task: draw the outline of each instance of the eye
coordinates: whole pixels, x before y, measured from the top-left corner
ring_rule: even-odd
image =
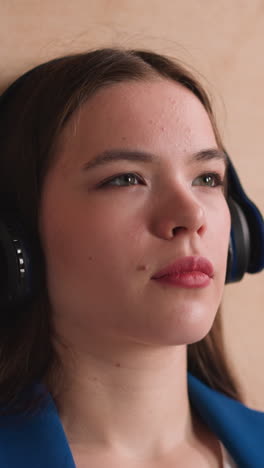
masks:
[[[134,185],[139,185],[137,182],[139,181],[142,185],[143,181],[142,178],[136,174],[134,173],[124,173],[119,175],[118,175],[109,179],[101,184],[101,188],[103,186],[117,186],[122,187]]]
[[[224,184],[224,182],[220,174],[215,172],[210,172],[212,173],[206,173],[199,176],[194,180],[202,180],[201,186],[202,185],[214,188],[219,186],[223,186]],[[192,185],[201,185],[195,183]]]

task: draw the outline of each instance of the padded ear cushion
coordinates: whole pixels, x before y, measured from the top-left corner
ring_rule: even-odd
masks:
[[[262,215],[256,205],[247,196],[241,184],[236,171],[229,157],[228,158],[229,163],[228,172],[228,178],[229,196],[236,205],[240,207],[240,213],[242,210],[243,216],[242,218],[241,214],[236,215],[234,208],[233,211],[235,224],[239,217],[238,225],[241,224],[243,230],[241,234],[244,237],[245,225],[246,224],[249,231],[250,244],[249,245],[249,258],[246,272],[251,273],[257,273],[264,269],[264,223]],[[240,235],[234,235],[235,239]],[[242,253],[239,248],[239,254]],[[234,206],[234,203],[230,203]]]
[[[0,287],[0,307],[1,311],[21,305],[32,297],[34,289],[32,255],[32,251],[29,252],[29,244],[26,240],[23,230],[15,218],[10,216],[1,217],[0,222],[0,258],[1,262]]]
[[[251,243],[249,227],[244,213],[238,203],[230,197],[228,199],[228,204],[231,216],[231,228],[229,249],[228,254],[226,278],[226,283],[236,282],[241,280],[248,268],[250,257]]]

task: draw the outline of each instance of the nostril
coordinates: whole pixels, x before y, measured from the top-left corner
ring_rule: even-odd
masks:
[[[173,228],[172,232],[173,230],[173,235],[174,235],[180,230],[185,230],[186,228],[182,226],[178,226],[180,227]]]
[[[204,223],[203,225],[201,225],[197,232],[198,232],[199,235],[202,235],[204,233],[205,229]]]

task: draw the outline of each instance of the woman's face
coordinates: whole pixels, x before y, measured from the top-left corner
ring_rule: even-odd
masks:
[[[199,100],[188,90],[179,84],[163,79],[148,81],[119,83],[102,89],[89,99],[67,124],[60,136],[54,163],[44,181],[40,211],[39,227],[46,260],[48,289],[56,330],[77,345],[90,342],[123,341],[152,345],[188,344],[200,340],[209,332],[221,300],[225,279],[230,227],[230,215],[222,187],[213,176],[206,178],[206,174],[216,172],[223,178],[225,171],[224,161],[219,158],[204,160],[191,159],[197,152],[218,148],[208,115]],[[160,283],[151,279],[154,274],[180,257],[201,255],[209,259],[214,266],[214,275],[208,286],[192,289]],[[133,152],[135,158],[110,160],[106,158],[116,150]],[[143,152],[153,155],[152,161],[145,161],[138,157]],[[103,153],[104,159],[96,165],[92,162]]]

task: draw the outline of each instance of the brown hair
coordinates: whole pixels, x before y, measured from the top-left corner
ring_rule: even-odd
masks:
[[[73,112],[99,89],[110,84],[131,80],[145,80],[156,76],[160,76],[180,83],[196,95],[206,109],[214,130],[218,146],[223,148],[208,95],[190,70],[180,62],[150,51],[142,50],[127,50],[120,48],[105,48],[55,59],[39,66],[20,80],[8,97],[0,105],[0,199],[14,207],[27,230],[38,235],[38,210],[43,180],[53,158],[57,137]],[[59,361],[53,346],[53,332],[51,324],[50,307],[45,279],[44,255],[39,244],[38,267],[41,287],[37,296],[29,306],[22,307],[8,315],[0,329],[0,405],[5,407],[14,405],[18,398],[34,383],[43,379]],[[198,343],[188,345],[188,370],[214,389],[218,390],[233,398],[242,401],[239,389],[228,365],[224,350],[221,317],[219,311],[208,335]],[[29,408],[33,402],[28,399],[23,407]]]

